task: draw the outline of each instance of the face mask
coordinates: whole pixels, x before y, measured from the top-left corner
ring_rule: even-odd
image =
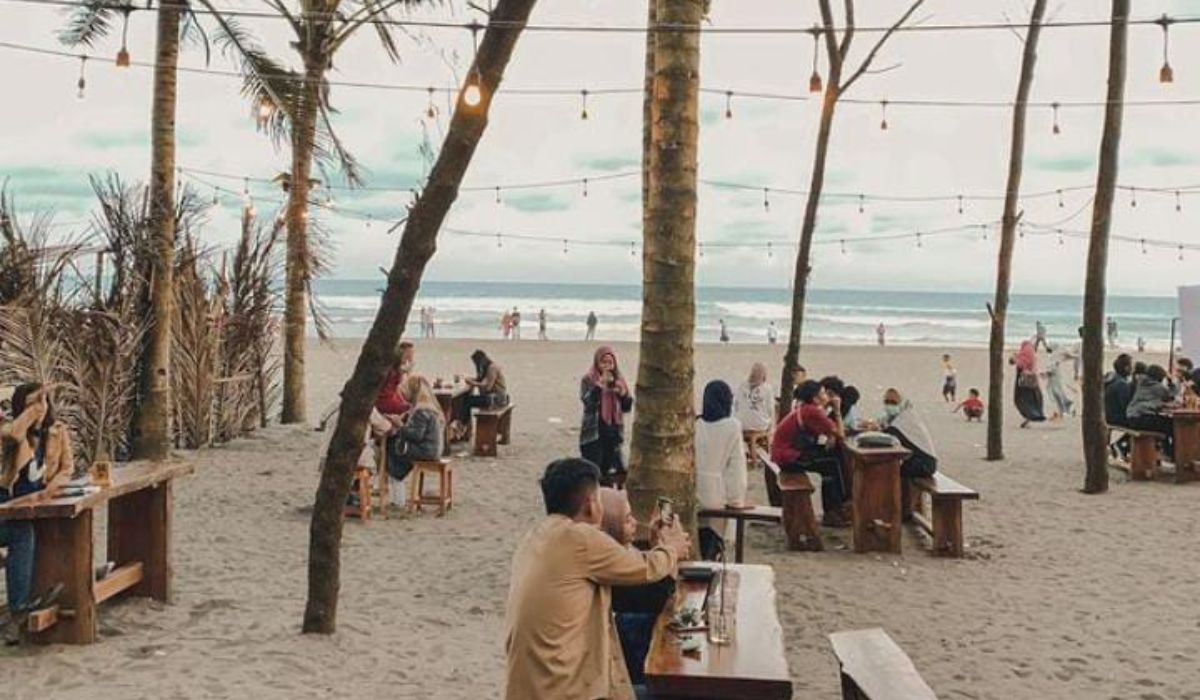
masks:
[[[884,414],[889,418],[894,418],[900,414],[902,408],[898,405],[888,404],[884,406]]]

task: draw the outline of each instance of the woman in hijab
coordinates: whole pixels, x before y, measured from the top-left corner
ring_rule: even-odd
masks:
[[[747,483],[746,459],[742,439],[742,427],[738,420],[731,416],[733,397],[729,385],[722,380],[713,380],[706,385],[703,396],[703,409],[695,427],[695,449],[697,496],[700,508],[720,509],[727,506],[742,507],[746,499]],[[706,560],[716,560],[723,555],[728,526],[727,519],[700,518],[699,523],[699,537],[701,557]]]
[[[635,687],[645,685],[644,667],[651,640],[656,619],[674,593],[674,581],[669,577],[655,583],[636,586],[618,586],[612,588],[612,607],[618,635],[631,682]],[[617,542],[628,547],[633,545],[638,523],[632,512],[626,492],[605,487],[600,489],[600,498],[603,509],[602,529]]]
[[[583,406],[580,434],[580,447],[582,457],[594,463],[600,468],[602,486],[623,486],[626,470],[622,455],[624,414],[632,410],[633,400],[629,387],[619,370],[615,354],[611,347],[605,346],[595,351],[592,368],[581,379],[580,395]]]
[[[1038,381],[1036,351],[1033,341],[1026,340],[1021,345],[1017,353],[1010,359],[1010,363],[1015,365],[1017,373],[1014,395],[1014,402],[1018,411],[1024,419],[1020,427],[1025,428],[1032,422],[1045,422],[1042,392]]]
[[[900,475],[904,478],[916,478],[932,476],[937,469],[937,460],[935,448],[928,429],[913,405],[894,388],[888,388],[883,396],[884,412],[879,421],[881,431],[889,434],[899,439],[901,445],[913,454],[901,464]]]

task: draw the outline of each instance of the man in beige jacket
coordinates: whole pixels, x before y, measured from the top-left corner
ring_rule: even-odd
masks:
[[[603,514],[599,493],[599,469],[592,463],[578,458],[551,462],[540,481],[548,517],[536,525],[521,541],[513,558],[506,624],[507,678],[505,700],[631,700],[634,696],[612,618],[610,586],[651,583],[674,574],[678,562],[690,549],[690,540],[675,521],[652,532],[653,549],[645,553],[622,546],[599,529]]]

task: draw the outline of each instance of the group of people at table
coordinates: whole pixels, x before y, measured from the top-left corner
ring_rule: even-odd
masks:
[[[1197,407],[1200,382],[1200,370],[1195,369],[1189,358],[1176,358],[1173,376],[1169,376],[1166,370],[1160,365],[1135,362],[1129,354],[1122,353],[1113,361],[1113,369],[1104,377],[1104,405],[1106,422],[1111,426],[1162,434],[1161,443],[1164,455],[1170,460],[1174,461],[1174,426],[1171,410],[1182,407]],[[1128,437],[1124,436],[1110,448],[1126,458],[1130,449]]]
[[[523,537],[513,558],[506,622],[507,673],[505,698],[528,700],[575,697],[620,700],[649,696],[643,672],[655,622],[673,595],[677,565],[690,551],[691,541],[675,519],[654,511],[649,526],[649,540],[633,543],[639,528],[624,490],[623,417],[633,409],[633,397],[612,347],[600,347],[580,383],[581,414],[580,457],[557,460],[546,467],[540,483],[547,516]],[[769,433],[772,457],[782,469],[820,472],[826,525],[848,526],[848,480],[839,445],[861,428],[888,432],[913,453],[901,469],[905,477],[927,476],[936,469],[936,456],[929,433],[910,403],[894,388],[883,394],[884,414],[876,421],[857,419],[858,391],[834,376],[813,382],[799,369],[792,410],[776,425],[774,413],[775,398],[763,365],[757,363],[735,393],[728,383],[717,379],[706,384],[695,428],[696,489],[700,508],[747,507],[747,437]],[[705,560],[723,559],[728,522],[717,518],[699,521],[699,552]]]

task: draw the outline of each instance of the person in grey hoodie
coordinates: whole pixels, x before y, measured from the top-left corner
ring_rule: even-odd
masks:
[[[400,392],[412,407],[404,416],[402,423],[388,440],[388,450],[387,469],[390,476],[397,480],[403,480],[412,470],[417,461],[432,461],[438,459],[442,453],[445,428],[445,417],[428,381],[420,375],[411,375],[400,385]]]
[[[1158,365],[1150,365],[1144,374],[1136,380],[1133,396],[1126,410],[1129,426],[1134,429],[1163,433],[1163,449],[1168,458],[1173,458],[1173,418],[1164,412],[1175,402],[1173,393],[1166,383],[1166,370]]]

